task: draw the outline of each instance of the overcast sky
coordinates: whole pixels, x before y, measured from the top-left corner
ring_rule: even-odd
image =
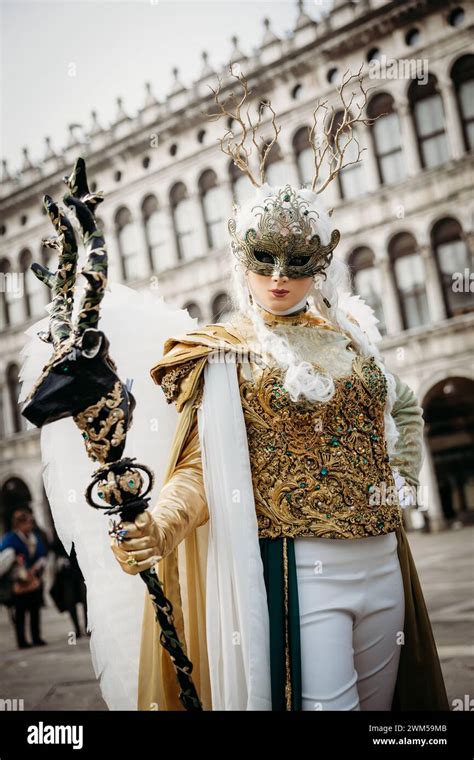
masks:
[[[261,42],[264,30],[263,19],[269,16],[274,32],[283,37],[294,25],[297,15],[296,0],[140,0],[53,0],[0,0],[1,18],[1,114],[0,155],[7,158],[12,173],[21,166],[22,147],[27,145],[32,161],[43,158],[46,134],[51,137],[53,147],[58,153],[68,140],[68,125],[75,122],[90,127],[90,112],[95,109],[104,128],[116,117],[116,97],[121,96],[127,113],[133,115],[143,105],[146,81],[150,82],[155,95],[161,99],[170,91],[173,67],[178,66],[182,83],[188,85],[200,75],[202,64],[201,52],[207,50],[211,66],[219,68],[227,62],[232,48],[231,37],[237,34],[242,52],[248,53]],[[319,15],[322,0],[306,0],[305,8],[314,19]]]

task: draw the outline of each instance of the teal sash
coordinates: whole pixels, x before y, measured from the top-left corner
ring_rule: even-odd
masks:
[[[294,541],[291,537],[281,538],[259,538],[268,603],[270,628],[270,649],[272,710],[301,711],[302,690],[301,679],[300,624]]]

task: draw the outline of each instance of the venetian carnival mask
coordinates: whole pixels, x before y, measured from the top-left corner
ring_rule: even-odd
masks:
[[[318,214],[289,184],[279,189],[276,195],[268,196],[262,203],[253,207],[252,212],[256,220],[256,225],[247,229],[242,237],[238,232],[236,220],[232,217],[228,222],[228,227],[231,237],[232,252],[245,268],[265,276],[271,276],[277,273],[290,278],[299,278],[318,275],[325,276],[325,270],[331,262],[334,249],[340,240],[340,232],[335,228],[331,233],[329,244],[323,245],[317,231]]]

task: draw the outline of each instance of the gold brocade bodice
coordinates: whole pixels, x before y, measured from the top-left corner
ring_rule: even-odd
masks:
[[[300,536],[317,536],[331,538],[354,538],[379,535],[393,531],[401,525],[401,512],[387,451],[384,433],[384,409],[387,391],[386,378],[372,357],[362,357],[351,350],[347,340],[340,342],[341,334],[330,335],[327,329],[323,331],[329,337],[326,361],[330,363],[330,355],[346,354],[338,361],[350,369],[340,377],[333,377],[336,392],[328,402],[292,401],[282,384],[284,373],[279,367],[250,361],[246,371],[241,363],[238,369],[240,393],[247,433],[259,537]],[[320,325],[300,323],[300,329],[319,329]],[[319,364],[313,363],[318,369],[328,369]]]

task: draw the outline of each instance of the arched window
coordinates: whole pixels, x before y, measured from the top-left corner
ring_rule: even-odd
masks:
[[[196,217],[196,211],[194,203],[188,196],[186,187],[182,182],[178,182],[171,188],[170,195],[170,203],[173,214],[173,219],[178,255],[181,261],[188,261],[193,259],[200,255],[196,240],[196,232],[198,220]]]
[[[206,231],[207,243],[210,249],[216,249],[221,247],[226,243],[225,224],[225,205],[221,187],[218,185],[216,173],[212,170],[206,170],[201,175],[198,183]]]
[[[422,166],[429,169],[445,163],[449,158],[449,153],[445,130],[445,123],[442,99],[436,88],[437,80],[433,75],[429,75],[426,84],[422,84],[418,79],[413,80],[408,90],[408,97],[413,115],[418,142],[419,153]]]
[[[270,185],[277,186],[285,185],[288,181],[288,173],[286,165],[282,158],[280,149],[277,143],[274,143],[269,152],[266,162],[265,179]]]
[[[385,321],[382,300],[383,296],[382,289],[382,283],[379,270],[375,265],[375,258],[373,253],[368,247],[362,246],[355,249],[351,254],[349,258],[349,265],[351,274],[353,289],[356,294],[360,295],[374,311],[376,317],[379,321],[377,327],[382,334],[386,333]]]
[[[474,381],[465,377],[456,376],[454,367],[447,367],[446,372],[451,370],[450,374],[436,383],[421,401],[425,423],[424,436],[432,461],[444,517],[451,522],[461,522],[468,526],[474,507],[474,441],[473,437],[474,423]]]
[[[105,239],[107,246],[107,254],[108,268],[107,277],[109,282],[116,282],[121,280],[123,276],[121,262],[118,261],[117,256],[121,254],[117,251],[116,246],[112,243],[116,242],[110,239],[113,235],[113,231],[109,233],[106,222],[100,217],[96,217],[96,223],[97,229],[101,232]],[[82,268],[78,265],[78,272]],[[78,278],[78,282],[80,282],[82,278]]]
[[[39,280],[31,269],[31,264],[33,260],[32,255],[29,249],[24,249],[20,254],[20,268],[24,275],[24,282],[26,313],[28,317],[47,316],[44,308],[45,304],[45,285]]]
[[[54,274],[56,273],[58,262],[58,253],[42,244],[40,252],[40,260],[41,264]],[[52,299],[52,290],[50,287],[38,280],[41,284],[43,296],[45,304],[49,304]]]
[[[98,229],[104,235],[106,243],[109,241],[109,245],[107,246],[108,260],[108,271],[107,276],[109,282],[120,282],[123,278],[122,263],[117,234],[117,247],[110,242],[110,238],[113,232],[110,233],[104,220],[100,217],[96,217],[96,224]],[[114,221],[112,225],[116,224]],[[80,272],[80,267],[78,269]]]
[[[462,229],[459,223],[454,218],[446,218],[441,220],[434,226],[431,234],[432,244],[442,284],[447,313],[450,317],[474,310],[474,296],[470,289],[470,275],[474,269],[474,258],[463,238]]]
[[[426,324],[430,322],[427,296],[425,287],[426,277],[424,264],[421,254],[417,249],[416,242],[411,234],[402,232],[396,235],[392,240],[389,246],[389,255],[397,289],[403,321],[404,328],[408,329]]]
[[[454,65],[451,74],[455,89],[457,100],[460,119],[462,126],[466,151],[474,149],[474,55],[466,55],[458,59]]]
[[[189,302],[182,307],[187,310],[191,318],[197,319],[199,323],[202,322],[202,315],[200,307],[196,303],[192,302]]]
[[[302,186],[311,187],[315,171],[314,153],[309,140],[309,128],[305,126],[298,129],[293,138],[293,148],[296,159],[299,181]]]
[[[17,266],[14,271],[9,260],[4,260],[1,265],[5,267],[3,270],[5,277],[4,292],[5,308],[5,314],[8,326],[16,326],[22,324],[25,320],[27,315],[26,312],[24,294],[24,275],[22,271],[19,271]]]
[[[122,273],[124,280],[130,281],[140,277],[146,276],[147,272],[146,257],[142,255],[140,239],[136,225],[132,218],[130,210],[126,207],[121,207],[117,212],[115,216],[115,225],[122,268]]]
[[[243,172],[232,162],[229,165],[229,173],[234,201],[238,204],[242,204],[250,195],[253,187],[248,176]]]
[[[401,142],[401,138],[398,114],[395,112],[393,97],[387,93],[380,93],[372,98],[367,107],[367,116],[371,119],[378,117],[371,127],[371,131],[381,184],[392,184],[403,180],[406,176],[406,167]]]
[[[157,200],[154,195],[149,195],[144,200],[142,204],[142,213],[148,250],[149,263],[151,271],[158,272],[171,268],[176,263],[174,259],[174,252],[171,245],[170,226],[170,219],[169,214],[166,209],[160,208]]]
[[[352,139],[350,139],[350,133],[349,129],[345,129],[340,134],[338,139],[340,151],[345,149],[343,162],[344,166],[337,174],[337,180],[341,197],[345,199],[349,199],[357,197],[363,194],[366,189],[365,176],[362,162],[350,163],[357,160],[358,154],[357,139],[356,129],[353,130]],[[341,111],[334,116],[329,137],[333,147],[337,132],[341,124],[343,117],[343,112]],[[335,165],[330,168],[336,168]]]
[[[225,293],[220,293],[214,297],[211,308],[212,312],[212,317],[213,323],[222,322],[228,319],[233,310],[232,304],[228,294],[224,292]]]
[[[303,86],[300,82],[292,88],[291,93],[291,97],[295,100],[302,100],[304,97],[304,93],[305,91]]]
[[[448,22],[451,26],[455,27],[459,27],[464,23],[465,19],[465,13],[462,7],[456,7],[450,11],[448,18]]]
[[[409,46],[413,47],[419,44],[421,40],[421,36],[420,32],[418,28],[414,27],[407,32],[405,36],[405,43]]]
[[[19,379],[19,370],[17,364],[10,364],[7,368],[7,382],[13,428],[13,432],[16,433],[26,430],[27,425],[26,420],[20,413],[20,406],[18,402],[18,399],[21,387]]]

